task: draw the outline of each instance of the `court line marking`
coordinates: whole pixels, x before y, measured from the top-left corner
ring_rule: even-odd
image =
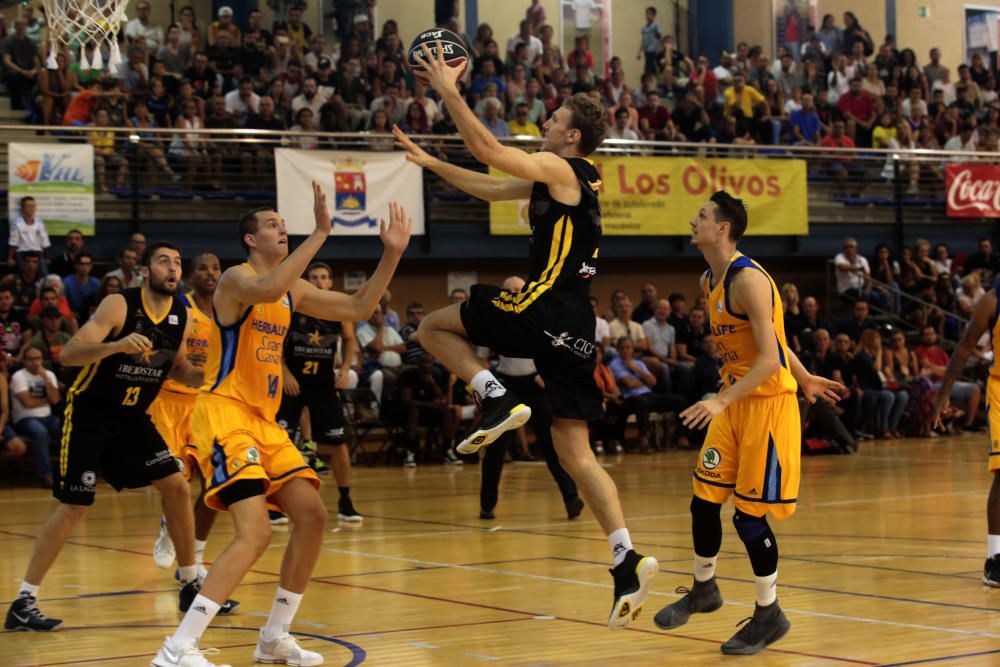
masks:
[[[581,585],[595,588],[612,589],[611,585],[582,580],[520,572],[477,566],[453,565],[398,556],[338,549],[326,549],[332,552],[392,560],[450,568],[526,578],[551,582]],[[1000,634],[935,626],[907,623],[877,619],[783,607],[783,611],[810,616],[883,625],[912,629],[934,631],[970,636],[1000,639]],[[678,598],[679,594],[651,591],[650,596]],[[728,600],[726,604],[753,608],[754,604]]]
[[[1000,649],[984,651],[936,657],[936,658],[919,659],[905,662],[889,663],[879,666],[881,667],[903,667],[911,665],[924,664],[961,659],[967,657],[975,657],[1000,653]]]

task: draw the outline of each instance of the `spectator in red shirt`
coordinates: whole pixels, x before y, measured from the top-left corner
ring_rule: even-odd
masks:
[[[938,334],[934,326],[926,324],[921,331],[921,344],[915,348],[913,353],[918,373],[930,379],[936,389],[943,378],[949,359],[947,352],[937,344]],[[956,381],[952,387],[949,397],[952,403],[963,408],[965,412],[964,423],[965,430],[974,430],[973,425],[981,398],[981,390],[978,384],[974,382]]]
[[[574,69],[581,65],[586,66],[588,70],[592,70],[594,66],[594,59],[593,54],[588,47],[588,36],[580,36],[576,38],[576,45],[575,49],[567,58],[567,63],[570,69]]]
[[[872,129],[877,119],[877,112],[874,99],[864,90],[861,77],[854,77],[851,82],[849,92],[838,99],[837,106],[846,121],[846,131],[848,136],[858,145],[865,147],[870,146]]]
[[[710,108],[714,106],[719,93],[719,89],[717,77],[710,66],[708,57],[702,54],[698,59],[696,67],[692,73],[690,82],[694,87],[694,92],[697,94],[702,105]]]
[[[856,165],[854,161],[854,153],[837,151],[829,153],[825,156],[828,165],[829,173],[840,185],[842,192],[847,192],[849,187],[848,182],[849,178],[854,177],[858,181],[863,174],[863,166]],[[835,120],[832,126],[832,132],[821,140],[819,146],[827,148],[855,148],[855,143],[845,132],[845,122],[841,120]],[[850,188],[852,192],[857,192],[859,188]]]
[[[639,108],[639,118],[640,128],[646,140],[670,140],[674,138],[675,130],[668,110],[661,104],[659,93],[654,90],[647,93],[647,104]]]

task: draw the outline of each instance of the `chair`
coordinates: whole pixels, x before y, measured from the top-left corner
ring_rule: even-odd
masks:
[[[371,408],[373,403],[377,404],[378,400],[373,391],[367,387],[360,387],[352,389],[342,389],[341,394],[349,438],[349,448],[352,458],[356,458],[357,452],[369,434],[380,429],[384,434],[379,448],[369,460],[369,465],[373,467],[379,456],[385,454],[387,459],[395,440],[397,429],[387,420],[383,418],[384,411],[380,410],[376,413]]]

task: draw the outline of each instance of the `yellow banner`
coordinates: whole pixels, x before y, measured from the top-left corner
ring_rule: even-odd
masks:
[[[593,162],[602,176],[601,198],[603,234],[627,236],[689,235],[689,222],[712,193],[722,189],[745,201],[749,214],[748,235],[808,235],[806,162],[801,160],[733,159],[706,159],[659,157],[598,157]],[[490,203],[490,230],[493,235],[529,235],[527,200]],[[504,174],[491,168],[490,174],[500,176]]]

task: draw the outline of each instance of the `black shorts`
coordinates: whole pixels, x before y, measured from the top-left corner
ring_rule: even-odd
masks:
[[[308,407],[313,439],[319,443],[336,445],[343,444],[343,439],[345,422],[343,410],[338,393],[334,388],[331,379],[330,385],[322,387],[311,386],[300,382],[300,392],[298,396],[283,395],[277,418],[278,423],[294,440],[294,433],[299,424],[303,407]]]
[[[54,477],[53,496],[64,504],[92,506],[95,497],[97,473],[101,472],[108,483],[118,491],[127,488],[142,488],[181,470],[148,415],[142,412],[118,412],[111,414],[94,406],[72,403],[65,413],[60,446],[60,461]]]
[[[469,339],[474,345],[487,347],[504,356],[533,359],[545,385],[545,389],[554,417],[592,421],[602,416],[602,396],[594,378],[596,360],[594,338],[597,323],[586,295],[549,292],[518,312],[508,305],[517,297],[494,286],[477,284],[471,287],[469,298],[461,305],[461,318]]]

